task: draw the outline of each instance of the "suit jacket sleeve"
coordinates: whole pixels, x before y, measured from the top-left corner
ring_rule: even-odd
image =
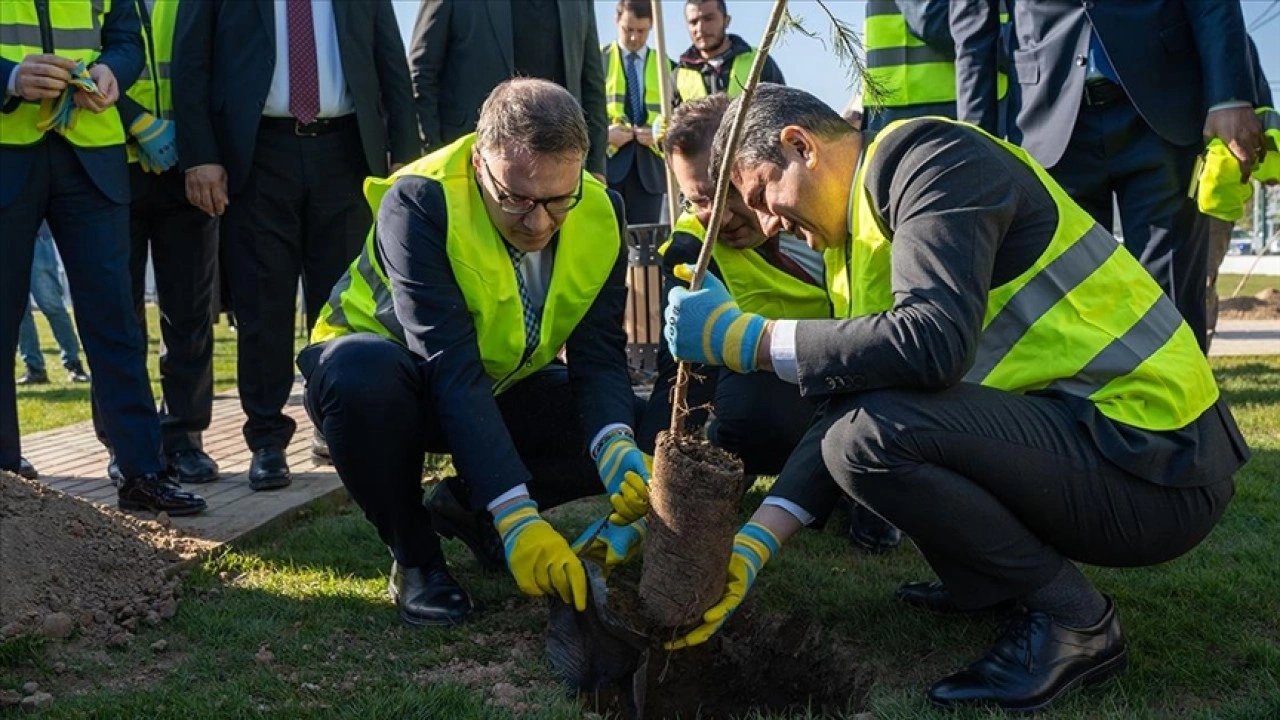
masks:
[[[105,17],[102,32],[102,52],[95,62],[109,66],[117,81],[121,96],[133,85],[140,75],[144,64],[144,53],[141,35],[141,23],[133,2],[115,2]]]
[[[20,63],[6,59],[0,57],[0,82],[5,83],[6,95],[2,104],[0,104],[0,113],[10,113],[16,110],[23,100],[19,95],[7,96],[7,87],[11,76]]]
[[[388,147],[391,163],[407,163],[420,157],[422,146],[419,135],[418,121],[404,48],[391,0],[384,0],[376,5],[373,44],[375,65],[381,88],[381,97],[386,113]]]
[[[132,124],[140,115],[149,111],[130,97],[122,93],[117,104],[117,108],[119,112],[124,129],[127,135]]]
[[[973,130],[940,121],[919,121],[894,133],[881,144],[866,174],[865,187],[891,237],[891,282],[894,306],[887,311],[845,320],[799,321],[796,331],[796,353],[801,393],[807,397],[885,388],[941,389],[958,383],[971,366],[977,347],[998,249],[1013,222],[1024,193],[1008,163],[1019,162]]]
[[[910,32],[931,47],[948,55],[954,55],[955,47],[950,28],[950,0],[897,0],[896,4],[899,9]]]
[[[586,165],[587,171],[604,175],[606,171],[606,160],[608,121],[605,105],[604,82],[604,70],[596,26],[595,11],[592,3],[585,3],[587,10],[587,16],[584,21],[586,28],[584,40],[581,90],[582,96],[580,100],[585,116],[590,144]]]
[[[618,222],[617,226],[602,230],[615,237],[601,237],[601,242],[616,242],[619,247],[618,256],[606,282],[581,321],[566,340],[566,352],[569,377],[585,434],[584,442],[588,442],[605,426],[612,423],[622,423],[634,429],[636,423],[634,395],[631,390],[625,350],[626,340],[623,323],[627,293],[626,283],[627,249],[624,241],[625,217],[620,197],[610,190],[609,194]]]
[[[448,50],[448,44],[450,16],[452,9],[452,0],[422,0],[415,25],[409,58],[414,97],[417,107],[423,145],[430,151],[442,145],[440,114],[440,79]]]
[[[470,481],[472,507],[483,507],[504,492],[531,478],[519,457],[493,395],[492,382],[482,366],[475,327],[449,261],[446,248],[447,221],[443,191],[437,182],[414,176],[397,179],[382,201],[375,226],[376,242],[391,286],[396,316],[403,328],[407,347],[419,357],[426,393],[424,412],[436,413],[459,475]]]
[[[180,2],[175,25],[175,34],[171,61],[172,97],[180,166],[184,170],[200,165],[221,163],[219,152],[212,122],[211,90],[214,23],[221,0],[204,0],[197,2]]]
[[[1245,31],[1241,7],[1239,1],[1207,2],[1183,0],[1199,55],[1205,84],[1204,95],[1206,109],[1226,101],[1254,101],[1256,96],[1248,54],[1248,37]]]
[[[975,124],[991,134],[998,134],[997,72],[998,68],[1000,37],[999,6],[997,0],[968,0],[950,4],[950,31],[954,41],[956,84],[956,111],[958,120]]]
[[[1250,62],[1252,69],[1256,96],[1255,105],[1259,107],[1273,107],[1273,98],[1267,78],[1261,66],[1256,45],[1250,36],[1248,43],[1248,47]]]

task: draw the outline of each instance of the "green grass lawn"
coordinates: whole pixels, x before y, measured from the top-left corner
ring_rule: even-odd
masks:
[[[1272,275],[1250,275],[1238,294],[1241,298],[1252,296],[1267,288],[1280,288],[1280,277]],[[1244,275],[1229,275],[1225,274],[1218,277],[1217,288],[1221,297],[1226,298],[1230,297]]]
[[[594,718],[590,709],[563,694],[542,659],[542,633],[547,614],[543,602],[522,597],[507,576],[483,573],[460,543],[445,543],[457,575],[478,603],[477,621],[456,630],[411,629],[401,625],[386,594],[387,554],[358,510],[348,506],[300,520],[270,539],[223,554],[191,570],[176,618],[157,628],[147,628],[124,650],[18,641],[0,644],[0,689],[15,689],[31,679],[56,696],[47,718],[396,718]],[[1074,694],[1043,719],[1216,718],[1251,720],[1280,717],[1280,394],[1280,357],[1214,360],[1214,368],[1255,455],[1238,476],[1237,495],[1218,527],[1202,545],[1182,558],[1159,567],[1122,570],[1087,568],[1101,588],[1116,598],[1130,643],[1131,669],[1116,682]],[[998,717],[984,712],[937,714],[923,698],[928,683],[974,659],[994,639],[994,620],[943,618],[909,611],[891,598],[897,584],[931,575],[910,543],[887,556],[871,557],[852,551],[843,537],[843,523],[834,521],[826,530],[801,533],[765,571],[753,592],[757,610],[820,624],[829,639],[851,649],[871,683],[866,709],[878,719]],[[555,511],[553,521],[570,537],[602,506],[597,500]],[[232,350],[224,334],[218,348],[221,357]],[[160,638],[168,643],[163,653],[148,648]],[[231,376],[224,358],[219,377],[224,384]],[[752,491],[752,503],[762,498],[763,486]]]

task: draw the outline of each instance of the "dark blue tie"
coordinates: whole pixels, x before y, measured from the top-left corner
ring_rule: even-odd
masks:
[[[647,125],[647,119],[641,87],[639,63],[640,59],[636,52],[628,53],[625,72],[626,72],[628,114],[633,125]]]

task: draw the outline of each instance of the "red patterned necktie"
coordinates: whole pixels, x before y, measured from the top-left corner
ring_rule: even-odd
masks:
[[[772,264],[777,268],[798,279],[812,285],[820,285],[803,266],[782,251],[779,238],[775,237],[768,240],[760,246],[761,254]]]
[[[314,121],[320,109],[317,62],[311,0],[286,0],[289,66],[289,111],[299,123],[307,124]]]

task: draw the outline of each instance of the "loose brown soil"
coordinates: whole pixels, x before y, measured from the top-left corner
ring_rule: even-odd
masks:
[[[1280,320],[1280,289],[1272,288],[1267,288],[1251,297],[1239,297],[1219,300],[1219,317],[1224,319],[1245,320]]]
[[[145,521],[109,508],[94,505],[7,472],[0,472],[0,601],[0,639],[36,633],[55,639],[65,639],[79,631],[81,637],[114,646],[127,644],[139,624],[155,625],[173,616],[180,593],[180,579],[166,572],[183,556],[193,554],[203,542],[184,537],[157,522]]]
[[[644,565],[640,585],[643,613],[651,625],[669,628],[680,627],[696,620],[721,596],[738,520],[737,512],[744,484],[743,466],[737,458],[703,440],[663,432],[658,436],[650,492],[649,532],[644,549]]]

